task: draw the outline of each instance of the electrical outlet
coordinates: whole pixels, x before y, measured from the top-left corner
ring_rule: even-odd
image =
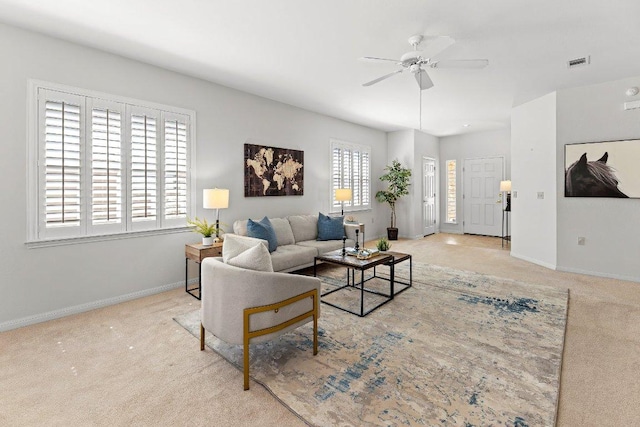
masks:
[[[518,192],[514,190],[513,193],[513,197],[516,198],[517,198],[518,194]]]
[[[585,237],[578,237],[577,240],[577,244],[580,245],[585,245]]]
[[[372,225],[374,223],[374,219],[372,216],[371,221]]]

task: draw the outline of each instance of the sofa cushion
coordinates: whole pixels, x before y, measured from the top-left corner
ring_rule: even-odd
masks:
[[[235,256],[229,259],[227,263],[234,266],[251,270],[259,271],[274,272],[270,254],[267,248],[263,244],[259,243],[254,246],[249,248]]]
[[[237,234],[238,235],[247,236],[247,224],[248,220],[244,219],[246,220],[236,220],[233,224],[233,233]]]
[[[313,248],[315,249],[317,253],[316,255],[321,255],[327,252],[334,251],[332,250],[342,249],[342,239],[338,240],[330,240],[324,241],[310,240],[301,242],[297,242],[296,245]],[[345,247],[354,247],[355,241],[351,239],[347,239],[345,243]]]
[[[248,219],[247,224],[247,236],[255,238],[263,239],[268,241],[269,245],[269,252],[275,251],[278,245],[277,238],[273,227],[269,219],[265,216],[263,219],[258,222]]]
[[[330,217],[319,213],[318,222],[318,233],[317,240],[321,241],[332,240],[341,240],[345,236],[344,223],[344,216],[336,217]]]
[[[314,215],[296,215],[288,217],[292,230],[294,236],[295,242],[310,240],[316,240],[318,231],[317,226],[318,217]]]
[[[304,247],[296,245],[287,245],[283,246],[279,246],[276,251],[271,253],[271,258],[274,271],[288,271],[296,267],[312,264],[317,253],[316,249],[308,247]]]
[[[270,221],[275,232],[277,240],[277,245],[280,246],[294,244],[295,240],[290,223],[287,218],[270,218]]]

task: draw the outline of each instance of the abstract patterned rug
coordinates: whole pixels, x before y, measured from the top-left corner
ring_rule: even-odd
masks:
[[[309,424],[319,426],[342,425],[512,426],[551,426],[555,424],[569,291],[414,262],[413,287],[362,319],[322,303],[319,324],[319,351],[317,356],[312,356],[312,328],[308,324],[271,342],[251,346],[251,376]],[[240,369],[242,365],[242,347],[229,345],[208,334],[206,344]],[[199,337],[199,311],[194,311],[174,319],[195,336]],[[344,270],[324,267],[322,272],[324,287],[338,284],[335,274],[343,274]],[[406,262],[396,266],[396,278],[409,278]]]

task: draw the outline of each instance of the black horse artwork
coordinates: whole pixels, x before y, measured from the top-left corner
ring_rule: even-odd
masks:
[[[586,153],[583,154],[578,161],[574,162],[566,171],[565,176],[565,197],[600,197],[627,198],[629,197],[617,188],[618,181],[614,173],[614,169],[606,164],[608,157],[608,152],[605,152],[603,156],[597,161],[588,161]]]

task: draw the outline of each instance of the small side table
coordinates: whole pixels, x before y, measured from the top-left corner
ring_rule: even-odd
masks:
[[[201,263],[204,258],[211,257],[218,257],[222,256],[222,243],[220,242],[209,246],[205,246],[200,243],[190,244],[185,244],[185,291],[200,301],[201,298]],[[199,277],[198,286],[190,289],[188,286],[188,261],[191,260],[198,263],[199,273]]]

